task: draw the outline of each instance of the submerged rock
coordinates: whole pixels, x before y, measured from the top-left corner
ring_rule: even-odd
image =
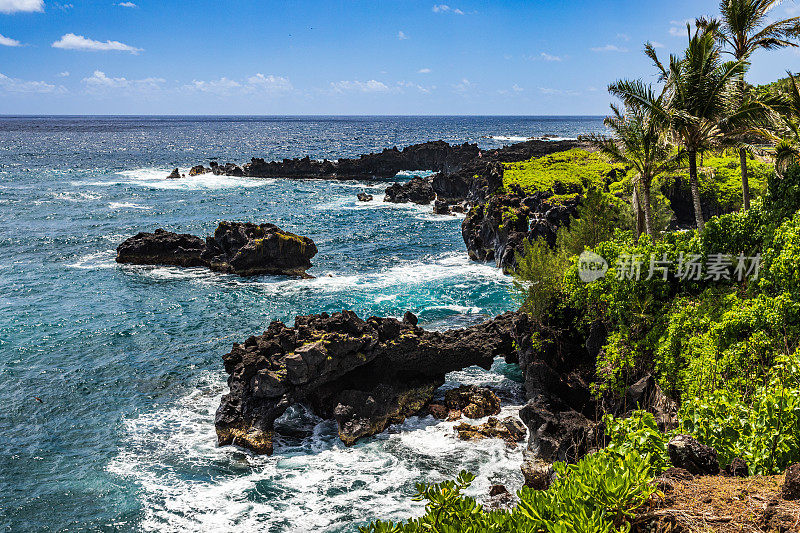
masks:
[[[373,195],[368,194],[363,192],[357,194],[357,199],[362,202],[368,202],[373,200]]]
[[[223,356],[230,392],[223,397],[215,419],[219,445],[234,444],[262,453],[269,453],[275,420],[292,404],[304,403],[319,417],[337,420],[341,440],[348,446],[362,438],[382,432],[386,427],[422,410],[430,401],[448,372],[475,365],[488,369],[497,355],[514,361],[514,343],[511,326],[517,314],[507,313],[487,322],[466,329],[441,332],[427,331],[408,323],[389,318],[360,319],[349,310],[340,313],[298,316],[292,328],[274,321],[263,334],[234,345],[230,353]]]
[[[514,446],[519,442],[525,439],[527,432],[525,425],[516,417],[510,416],[501,420],[495,417],[490,417],[486,423],[478,425],[473,425],[465,423],[460,424],[455,427],[458,437],[462,440],[477,440],[487,438],[499,438]]]
[[[286,232],[272,224],[259,224],[232,222],[221,222],[213,235],[205,239],[187,234],[178,234],[159,229],[152,233],[140,233],[118,245],[116,262],[123,263],[155,265],[159,264],[189,267],[204,266],[216,271],[238,274],[243,276],[269,274],[299,276],[305,278],[307,269],[311,267],[310,259],[318,252],[312,239]]]
[[[430,204],[436,198],[436,194],[433,190],[430,181],[418,177],[412,179],[405,184],[396,183],[387,188],[384,199],[385,202],[398,203],[408,203],[410,202],[422,205]]]

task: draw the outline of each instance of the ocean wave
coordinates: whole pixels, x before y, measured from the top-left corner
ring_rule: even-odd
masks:
[[[493,483],[502,482],[512,491],[523,484],[519,470],[523,446],[512,449],[498,439],[464,442],[455,438],[454,422],[438,421],[430,417],[414,417],[348,449],[338,440],[334,421],[321,421],[299,408],[286,413],[284,423],[308,428],[308,438],[276,437],[275,456],[256,456],[233,447],[217,447],[213,422],[215,410],[225,387],[221,376],[209,376],[206,383],[173,405],[123,422],[123,446],[107,468],[110,473],[134,481],[141,489],[137,492],[144,514],[140,528],[147,531],[208,531],[253,529],[277,532],[351,531],[355,522],[377,518],[397,520],[422,513],[424,504],[408,498],[416,481],[438,482],[454,476],[463,468],[478,474],[468,494],[484,499]],[[490,373],[470,368],[463,373],[475,381],[485,380]],[[505,406],[500,416],[516,414],[520,406]],[[450,380],[449,387],[458,383]]]
[[[179,169],[179,173],[187,175],[179,179],[168,179],[170,170],[155,168],[143,168],[134,170],[122,171],[117,174],[121,179],[113,179],[105,181],[71,182],[76,186],[99,186],[132,185],[148,188],[170,190],[213,190],[243,187],[261,187],[273,183],[275,179],[235,177],[231,176],[215,175],[211,173],[206,173],[194,176],[188,176],[189,168]]]
[[[547,135],[538,137],[534,136],[530,137],[509,135],[491,135],[486,137],[495,141],[510,142],[523,142],[535,140],[558,142],[556,141],[576,141],[578,137],[566,137],[554,135]]]
[[[116,255],[115,250],[105,250],[84,255],[72,262],[67,264],[68,267],[77,269],[88,270],[103,269],[114,268],[117,264],[114,259]]]
[[[107,205],[111,209],[134,209],[147,210],[152,209],[152,207],[133,203],[129,202],[111,202]]]

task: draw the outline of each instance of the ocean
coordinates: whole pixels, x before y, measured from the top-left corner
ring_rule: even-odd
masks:
[[[286,157],[338,158],[436,139],[491,148],[544,134],[566,138],[604,130],[600,117],[5,117],[0,117],[0,345],[0,527],[7,531],[230,531],[251,528],[269,532],[352,531],[372,519],[398,519],[422,512],[423,503],[410,501],[417,481],[443,481],[465,468],[479,475],[469,492],[482,498],[494,482],[519,489],[522,446],[513,450],[500,441],[458,442],[452,423],[414,417],[348,449],[337,440],[335,423],[318,419],[302,408],[291,409],[280,421],[286,430],[269,458],[231,447],[217,448],[213,417],[226,386],[221,357],[232,345],[264,330],[272,319],[292,324],[296,315],[352,309],[361,317],[417,314],[423,328],[444,329],[472,324],[516,307],[510,280],[491,264],[469,262],[461,236],[461,217],[433,215],[431,207],[381,202],[387,182],[263,179],[203,175],[168,181],[168,172],[211,161],[245,163],[253,156],[276,160]],[[313,239],[319,249],[308,281],[269,276],[244,278],[194,268],[123,266],[114,263],[116,245],[135,233],[158,228],[201,235],[211,234],[220,220],[268,222]],[[494,386],[504,400],[503,414],[514,414],[524,401],[518,368],[497,361],[491,371],[472,368],[450,374],[445,388],[472,383]],[[373,202],[357,202],[357,192],[374,194]],[[415,173],[401,173],[395,181],[409,180]]]

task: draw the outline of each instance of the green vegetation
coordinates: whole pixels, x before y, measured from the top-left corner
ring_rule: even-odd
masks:
[[[517,163],[504,163],[503,188],[508,190],[517,185],[527,194],[548,191],[557,196],[556,200],[572,197],[591,188],[605,190],[609,184],[617,179],[617,170],[621,176],[624,172],[623,167],[611,164],[604,156],[579,149],[573,149]]]
[[[524,532],[614,533],[628,531],[633,511],[641,507],[656,490],[651,481],[649,462],[634,451],[623,455],[602,451],[584,458],[575,465],[555,464],[556,479],[547,491],[537,491],[524,487],[518,493],[519,503],[510,510],[487,511],[474,498],[462,495],[475,476],[463,471],[456,480],[431,485],[417,484],[416,501],[427,501],[424,516],[400,524],[378,521],[360,529],[363,533],[439,532],[443,533]]]

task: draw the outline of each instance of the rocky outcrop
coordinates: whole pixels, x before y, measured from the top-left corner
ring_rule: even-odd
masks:
[[[225,174],[255,177],[340,179],[388,179],[394,177],[399,171],[422,171],[427,170],[449,174],[458,170],[478,156],[479,150],[475,144],[451,145],[443,141],[434,141],[409,146],[401,150],[396,147],[350,159],[326,160],[313,160],[308,157],[278,161],[267,161],[261,158],[252,158],[250,162],[240,167],[229,163],[222,167],[212,162],[212,171]]]
[[[694,475],[715,475],[719,473],[720,469],[716,449],[702,444],[689,435],[677,435],[668,442],[667,450],[672,464],[677,468],[682,468]]]
[[[193,176],[200,175],[206,173],[211,172],[211,169],[207,168],[202,165],[196,165],[191,168],[189,172],[189,176]]]
[[[202,266],[218,271],[246,276],[271,274],[307,277],[306,270],[311,267],[310,259],[318,252],[312,239],[286,232],[272,224],[259,224],[232,222],[221,222],[213,235],[205,239],[187,234],[178,234],[159,229],[152,233],[140,233],[118,245],[116,262],[122,263],[154,265],[159,264],[189,267]]]
[[[292,404],[304,403],[319,417],[337,420],[341,440],[349,446],[360,439],[383,431],[386,427],[420,411],[430,400],[448,372],[474,365],[489,368],[495,356],[505,356],[510,362],[515,360],[513,332],[514,313],[507,313],[487,322],[464,329],[441,332],[426,331],[407,321],[373,317],[364,321],[348,310],[331,315],[323,314],[297,317],[292,328],[274,321],[263,335],[251,337],[223,357],[230,390],[222,399],[215,421],[219,445],[234,444],[262,453],[271,453],[275,420]]]
[[[363,193],[357,193],[357,199],[362,202],[368,202],[373,200],[373,196],[369,194],[361,192]]]
[[[494,261],[497,266],[509,271],[515,267],[517,254],[524,252],[524,244],[526,240],[532,241],[540,237],[546,240],[551,246],[555,244],[558,229],[569,224],[571,217],[577,216],[578,199],[554,203],[550,201],[552,193],[537,193],[526,196],[520,189],[506,194],[496,194],[491,196],[486,203],[477,205],[470,210],[462,224],[462,234],[470,259],[478,261]]]
[[[188,267],[205,266],[202,255],[205,251],[205,240],[194,235],[169,232],[162,229],[156,229],[154,233],[148,233],[142,232],[126,240],[118,246],[116,262],[120,263],[141,264],[158,264]]]
[[[422,205],[426,205],[431,203],[436,198],[436,194],[433,190],[430,181],[422,178],[416,177],[405,183],[395,183],[385,190],[385,194],[384,201],[394,203],[408,203],[410,202]]]
[[[178,168],[175,168],[167,177],[167,179],[179,179],[183,177],[180,173]]]
[[[784,481],[781,487],[781,497],[785,500],[800,500],[800,463],[795,463],[788,468],[785,473]]]

